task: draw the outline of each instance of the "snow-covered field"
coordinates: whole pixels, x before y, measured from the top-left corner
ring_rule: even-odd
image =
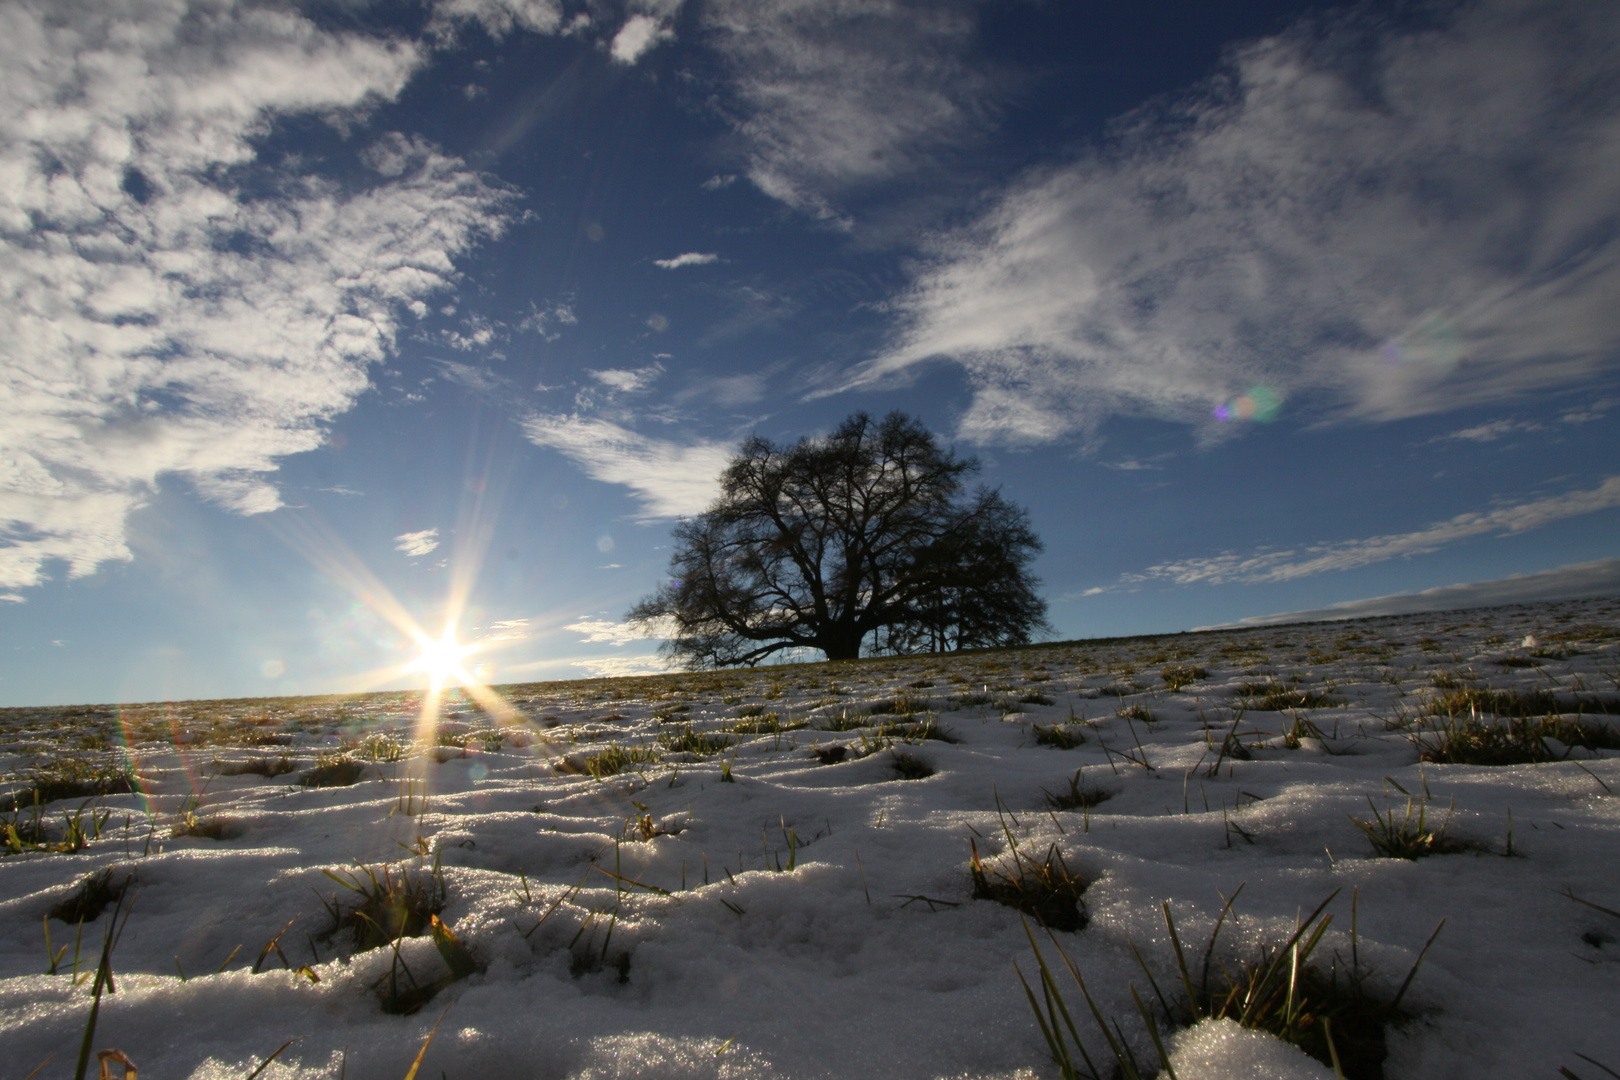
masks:
[[[1388,1078],[1599,1077],[1620,1066],[1620,918],[1569,898],[1620,910],[1620,771],[1612,712],[1620,712],[1620,602],[1607,600],[1040,647],[989,653],[502,688],[516,713],[505,726],[453,693],[435,730],[420,728],[416,695],[0,711],[0,767],[18,788],[37,765],[64,758],[134,767],[138,791],[101,797],[78,821],[94,838],[79,852],[54,851],[82,797],[48,804],[41,829],[25,795],[0,870],[0,1078],[72,1076],[92,1004],[93,973],[116,902],[81,924],[48,916],[90,876],[128,886],[111,965],[117,992],[101,994],[92,1048],[123,1050],[146,1077],[245,1077],[285,1041],[296,1039],[260,1076],[402,1077],[440,1016],[419,1077],[1056,1077],[1014,962],[1033,981],[1038,970],[1019,910],[973,894],[972,846],[994,883],[1046,859],[1083,879],[1082,929],[1037,935],[1089,1051],[1107,1076],[1115,1061],[1051,941],[1058,941],[1150,1076],[1157,1060],[1132,984],[1160,1026],[1179,1077],[1332,1077],[1333,1071],[1278,1040],[1212,1021],[1170,1035],[1185,998],[1160,904],[1168,902],[1196,979],[1223,899],[1243,887],[1212,956],[1230,972],[1282,943],[1323,899],[1333,919],[1306,966],[1354,968],[1367,1000],[1390,1003],[1441,918],[1441,930],[1386,1031]],[[348,883],[409,883],[461,944],[427,934],[359,952],[353,926],[333,927],[363,899]],[[1503,753],[1544,760],[1504,765],[1433,763],[1447,724],[1481,755],[1506,719],[1490,711],[1531,713]],[[1440,852],[1417,860],[1376,856],[1363,822],[1387,810],[1416,832],[1418,806]],[[339,780],[348,761],[356,783],[325,788],[300,783],[321,762]],[[641,757],[608,774],[614,746]],[[280,776],[230,772],[254,761]]]

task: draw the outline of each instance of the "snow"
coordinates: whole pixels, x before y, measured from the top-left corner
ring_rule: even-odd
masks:
[[[1054,846],[1086,880],[1087,927],[1055,935],[1141,1060],[1154,1054],[1130,991],[1149,989],[1133,943],[1167,992],[1179,985],[1160,903],[1169,902],[1181,940],[1200,957],[1226,897],[1243,888],[1216,955],[1230,965],[1288,938],[1298,918],[1337,890],[1320,955],[1350,956],[1350,900],[1357,897],[1357,954],[1374,990],[1393,995],[1441,918],[1446,922],[1403,1002],[1413,1019],[1388,1031],[1387,1077],[1432,1080],[1596,1073],[1577,1053],[1620,1069],[1620,921],[1562,894],[1620,909],[1620,763],[1609,749],[1531,765],[1423,764],[1415,732],[1438,682],[1551,692],[1571,712],[1620,701],[1620,602],[1583,602],[1052,646],[977,654],[502,688],[516,713],[498,750],[479,739],[495,722],[455,694],[436,732],[471,740],[368,763],[352,787],[304,788],[297,776],[220,775],[218,765],[290,753],[303,771],[320,755],[382,735],[408,748],[419,718],[415,695],[0,711],[0,768],[18,774],[51,756],[132,757],[144,792],[102,798],[112,815],[100,838],[78,854],[32,852],[0,859],[0,1074],[21,1076],[54,1053],[39,1078],[70,1076],[91,1006],[90,984],[72,985],[73,927],[45,916],[88,873],[132,874],[130,919],[112,957],[118,992],[102,997],[94,1046],[124,1050],[146,1076],[243,1078],[287,1039],[297,1039],[260,1076],[400,1078],[442,1015],[419,1076],[548,1078],[723,1077],[1035,1078],[1057,1076],[1014,968],[1036,970],[1017,911],[971,895],[970,839],[989,864],[1007,867],[1007,835],[1035,856]],[[436,859],[446,887],[442,918],[481,967],[408,1016],[384,1012],[373,984],[390,972],[392,949],[356,954],[325,905],[356,900],[322,871],[430,874]],[[1272,1037],[1216,1021],[1177,1032],[1169,1045],[1178,1078],[1328,1077],[1333,1071]],[[557,769],[614,744],[652,747],[686,723],[711,732],[768,711],[811,728],[740,736],[734,754],[673,753],[602,780]],[[1351,818],[1407,808],[1406,791],[1469,850],[1412,861],[1377,857]],[[1295,713],[1240,709],[1240,686],[1296,680],[1335,703],[1293,711],[1317,725],[1287,738]],[[925,717],[863,714],[896,698],[922,708],[953,738],[874,748],[883,722]],[[425,983],[448,974],[431,937],[404,938],[398,960]],[[199,819],[229,819],[234,839],[170,835],[186,801],[200,794]],[[1035,732],[1073,717],[1086,740],[1071,750],[1036,743]],[[1048,810],[1078,773],[1078,787],[1111,795],[1092,809]],[[1060,981],[1093,1056],[1107,1051],[1072,982]],[[111,909],[84,927],[79,974],[92,968]],[[1171,692],[1159,675],[1166,663],[1204,666],[1207,675]],[[893,756],[902,752],[935,771],[924,779],[897,779]],[[43,925],[68,953],[50,976]],[[259,951],[291,922],[278,941],[294,971]],[[1219,753],[1235,721],[1246,759]],[[844,761],[821,765],[811,749],[845,746]],[[1115,714],[1139,704],[1151,722]]]
[[[1170,1062],[1179,1080],[1228,1080],[1237,1076],[1249,1080],[1334,1080],[1332,1071],[1311,1059],[1301,1050],[1269,1033],[1243,1028],[1230,1018],[1202,1021],[1177,1035],[1170,1050]]]

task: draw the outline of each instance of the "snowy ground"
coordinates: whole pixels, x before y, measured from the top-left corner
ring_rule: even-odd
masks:
[[[1391,998],[1439,920],[1446,921],[1388,1032],[1388,1078],[1603,1076],[1579,1054],[1620,1071],[1620,920],[1562,894],[1620,910],[1620,762],[1615,751],[1547,741],[1544,762],[1504,766],[1422,763],[1437,701],[1485,688],[1538,692],[1549,710],[1609,732],[1620,709],[1620,601],[1580,602],[919,658],[503,688],[516,713],[504,727],[456,695],[434,732],[418,728],[419,698],[394,695],[0,711],[0,767],[14,782],[47,760],[133,761],[139,792],[104,796],[101,835],[76,854],[30,850],[0,859],[0,1078],[71,1076],[92,1004],[90,973],[115,907],[84,923],[74,986],[74,925],[46,915],[97,870],[129,883],[127,924],[110,958],[117,991],[101,998],[93,1046],[123,1050],[147,1077],[244,1077],[286,1040],[297,1039],[260,1076],[402,1077],[439,1016],[444,1017],[418,1075],[458,1077],[1056,1077],[1015,969],[1036,970],[1019,911],[972,895],[970,840],[992,869],[1010,870],[1008,835],[1030,856],[1056,849],[1087,885],[1085,928],[1055,935],[1143,1061],[1155,1056],[1129,987],[1149,988],[1132,943],[1173,1000],[1178,976],[1159,904],[1169,901],[1188,953],[1200,956],[1226,896],[1244,886],[1214,959],[1233,966],[1288,938],[1298,917],[1338,890],[1317,959],[1350,956],[1351,897],[1357,893],[1356,953],[1371,992]],[[387,867],[430,891],[436,859],[445,891],[441,916],[479,970],[455,981],[430,935],[362,953],[332,919],[360,900],[325,872]],[[1273,1038],[1207,1022],[1176,1037],[1178,1077],[1332,1077],[1332,1071]],[[1461,850],[1420,859],[1379,858],[1352,818],[1409,809],[1406,792]],[[410,1016],[383,1010],[390,971],[443,989]],[[299,783],[322,755],[364,763],[358,783],[326,788]],[[601,778],[577,770],[614,745],[656,756]],[[227,775],[222,767],[286,755],[293,772]],[[49,805],[39,843],[60,842],[71,799]],[[1047,794],[1110,796],[1091,808],[1053,809]],[[1080,1028],[1093,1055],[1113,1061],[1088,1014]],[[1082,740],[1069,749],[1036,742],[1051,727]],[[187,820],[222,837],[174,836]],[[1059,985],[1078,1011],[1084,1002],[1066,973]],[[921,737],[928,722],[959,742]]]

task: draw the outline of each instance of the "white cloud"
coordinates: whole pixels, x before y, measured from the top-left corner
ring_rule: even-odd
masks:
[[[607,620],[599,618],[583,617],[578,621],[568,624],[564,628],[584,635],[580,640],[587,643],[610,643],[616,646],[621,646],[633,641],[645,640],[659,636],[638,625]]]
[[[655,654],[647,654],[630,657],[613,657],[572,661],[571,666],[585,670],[592,678],[613,678],[666,673],[673,667],[666,659]]]
[[[654,265],[664,269],[676,269],[688,266],[696,266],[713,264],[718,261],[718,255],[713,253],[705,253],[689,252],[667,259],[655,260]]]
[[[941,0],[715,0],[703,7],[708,35],[730,68],[736,130],[747,149],[747,177],[766,195],[830,220],[842,220],[834,202],[848,188],[910,173],[932,161],[936,153],[985,127],[982,106],[987,83],[962,61],[973,37],[975,18],[967,5]],[[719,176],[705,186],[724,186]]]
[[[217,5],[196,17],[179,0],[133,0],[121,6],[10,3],[0,16],[0,251],[0,566],[0,588],[38,585],[55,559],[77,577],[110,560],[128,560],[125,518],[146,502],[164,474],[184,475],[204,496],[244,514],[275,509],[280,497],[266,478],[283,455],[312,450],[325,441],[321,422],[347,409],[368,384],[367,367],[387,356],[406,307],[452,285],[456,259],[484,233],[498,231],[508,196],[424,142],[388,135],[364,155],[376,177],[348,185],[259,163],[253,142],[281,115],[309,113],[357,118],[370,104],[397,96],[423,58],[412,42],[320,28],[291,9]]]
[[[12,592],[0,593],[0,603],[18,603],[16,604],[26,603],[26,599],[23,595]]]
[[[437,527],[403,534],[396,537],[394,544],[396,550],[414,558],[429,554],[438,548],[440,542],[438,538],[439,534]]]
[[[615,62],[632,66],[645,54],[662,42],[673,40],[675,35],[659,18],[648,14],[635,14],[630,17],[616,34],[610,45],[610,55]]]
[[[1532,422],[1501,419],[1446,433],[1433,437],[1430,442],[1454,441],[1485,442],[1492,442],[1516,433],[1543,430],[1543,425]]]
[[[730,460],[734,448],[729,444],[705,441],[690,445],[648,438],[604,420],[571,415],[539,415],[525,422],[524,429],[531,442],[559,450],[578,464],[592,479],[629,487],[643,506],[643,520],[696,515],[706,509],[719,492],[718,477]]]
[[[577,318],[570,304],[559,302],[547,308],[542,308],[531,304],[530,314],[517,324],[518,331],[529,331],[537,334],[547,341],[556,340],[560,335],[560,331],[552,329],[553,325],[570,326],[577,324]]]
[[[447,380],[457,383],[471,390],[482,393],[496,393],[504,390],[507,385],[505,380],[486,368],[448,360],[436,360],[435,364]]]
[[[517,29],[543,34],[557,33],[562,27],[563,7],[557,0],[439,0],[434,6],[434,23],[430,30],[442,34],[450,34],[456,21],[478,21],[492,37],[499,39]]]
[[[1214,557],[1185,559],[1153,566],[1142,572],[1122,576],[1121,585],[1128,586],[1151,580],[1166,580],[1179,584],[1267,583],[1292,580],[1330,571],[1353,569],[1396,558],[1428,554],[1465,538],[1496,533],[1517,535],[1563,519],[1620,507],[1620,476],[1612,476],[1593,489],[1575,491],[1481,512],[1464,513],[1413,532],[1309,546],[1299,550],[1259,551],[1247,554],[1225,553]],[[1086,595],[1104,590],[1092,589]]]
[[[635,369],[616,369],[588,370],[587,373],[598,382],[612,390],[625,393],[638,392],[650,386],[664,371],[662,364],[655,364]]]
[[[1124,119],[1111,145],[1022,178],[972,227],[937,238],[912,287],[895,305],[901,324],[891,347],[855,372],[846,387],[897,376],[930,359],[948,358],[967,368],[976,393],[961,432],[980,441],[1045,442],[1123,411],[1212,426],[1217,408],[1264,417],[1311,394],[1349,416],[1390,420],[1487,402],[1592,378],[1620,362],[1620,234],[1611,227],[1620,196],[1620,23],[1606,7],[1577,0],[1484,0],[1458,7],[1449,25],[1394,31],[1348,18],[1307,24],[1233,52],[1227,72],[1194,95]]]
[[[702,402],[730,406],[753,404],[763,399],[768,385],[768,377],[760,372],[740,375],[716,377],[696,380],[676,394],[674,400],[679,404]]]
[[[494,621],[487,629],[484,640],[491,642],[525,640],[532,636],[531,620],[523,618]]]
[[[1485,581],[1450,585],[1411,593],[1402,593],[1334,604],[1324,608],[1244,618],[1235,623],[1196,628],[1205,630],[1299,622],[1339,620],[1498,605],[1534,603],[1620,594],[1620,557],[1572,564],[1550,570]]]

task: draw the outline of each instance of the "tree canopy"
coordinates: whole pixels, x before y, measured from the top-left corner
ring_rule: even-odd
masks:
[[[835,660],[858,657],[869,638],[871,652],[917,652],[1024,643],[1046,628],[1046,607],[1028,567],[1042,546],[1024,511],[991,488],[965,493],[963,479],[978,469],[978,461],[941,450],[930,431],[903,413],[893,412],[880,421],[858,412],[827,435],[780,447],[757,435],[745,440],[721,477],[721,493],[708,510],[675,526],[670,581],[635,606],[626,618],[667,636],[665,651],[692,667],[754,664],[783,650],[816,649]]]

